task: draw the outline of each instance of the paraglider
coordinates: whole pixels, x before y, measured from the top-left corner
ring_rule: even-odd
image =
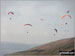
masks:
[[[24,26],[33,26],[30,24],[24,24]]]
[[[72,18],[72,17],[69,13],[70,11],[68,9],[67,14],[65,14],[60,18],[65,19],[66,16],[70,18],[71,20]],[[64,23],[66,25],[69,23],[66,23],[68,22]],[[63,24],[62,23],[62,25],[63,25]]]
[[[67,25],[69,23],[64,23]]]
[[[60,18],[64,19],[65,16],[68,16],[66,14]]]
[[[44,21],[44,19],[39,19],[42,21]]]
[[[33,26],[30,24],[24,24],[25,27],[30,26]],[[28,31],[30,30],[26,30],[26,32],[24,33],[28,34],[29,32]],[[28,27],[28,28],[29,28],[30,27]]]
[[[64,15],[60,18],[64,19],[66,17],[64,16],[68,16],[71,20],[72,16],[70,15],[69,14],[70,11],[67,11],[67,14]]]
[[[11,20],[13,18],[8,18]]]
[[[72,18],[72,16],[68,15],[70,18],[71,20]]]
[[[67,13],[71,12],[69,11],[68,9]]]
[[[8,16],[9,15],[11,16],[15,14],[12,12],[8,12]],[[11,20],[13,18],[10,17],[9,19]]]
[[[64,19],[66,17],[64,16],[69,16],[70,19],[72,19],[72,16],[70,15],[65,15],[60,18]]]
[[[56,29],[53,30],[57,33],[59,31]],[[55,36],[57,34],[52,34]]]
[[[25,33],[28,34],[29,33],[29,29],[30,27],[27,27],[27,26],[33,26],[31,24],[24,24],[24,27],[26,27],[25,29],[26,29],[26,32]],[[27,28],[27,29],[26,29]]]
[[[27,34],[29,33],[27,32],[26,32]]]
[[[10,14],[14,15],[14,13],[12,12],[8,12],[8,16]]]
[[[57,34],[58,30],[56,29],[54,29],[56,32]]]
[[[70,15],[67,15],[71,18],[73,17]],[[67,11],[68,14],[69,14],[70,11]]]

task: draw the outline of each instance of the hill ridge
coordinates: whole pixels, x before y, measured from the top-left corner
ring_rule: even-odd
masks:
[[[20,55],[58,55],[59,54],[59,50],[69,50],[67,51],[75,49],[74,44],[75,37],[71,38],[69,38],[56,41],[49,43],[38,46],[30,49],[26,51],[19,52],[11,54],[9,55],[17,55],[15,56]]]

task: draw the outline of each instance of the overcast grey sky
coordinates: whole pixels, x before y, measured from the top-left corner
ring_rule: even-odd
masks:
[[[68,1],[62,1],[56,0],[58,1],[1,1],[1,41],[5,41],[17,43],[33,44],[42,44],[54,41],[61,39],[67,38],[74,37],[74,10],[75,6],[74,6],[75,4],[74,3],[75,1],[72,0]],[[61,19],[61,15],[62,17],[63,15],[68,13],[65,13],[69,10],[71,12],[69,13],[72,17],[72,18],[71,20],[68,16],[63,19]],[[9,13],[10,11],[14,12],[14,15],[8,15],[8,11]],[[25,28],[24,24],[32,24],[32,26],[26,26]],[[55,32],[54,29],[57,29],[58,31],[58,33]],[[63,24],[67,23],[65,22],[69,23],[66,25],[61,25]],[[40,21],[40,19],[44,19],[44,21]],[[11,17],[12,19],[10,20],[9,18]],[[28,31],[29,33],[27,34],[26,32]],[[52,34],[56,34],[55,36]]]

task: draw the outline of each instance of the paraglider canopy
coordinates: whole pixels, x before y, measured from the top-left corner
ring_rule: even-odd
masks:
[[[58,30],[56,29],[54,29],[56,32],[57,34]]]
[[[70,19],[72,19],[72,16],[70,15],[65,15],[61,17],[63,20],[65,16],[69,16]]]
[[[31,24],[30,24],[24,24],[24,26],[29,26],[27,25],[32,26]]]
[[[14,15],[14,13],[12,12],[8,12],[8,16],[10,14]]]
[[[64,19],[65,16],[68,16],[66,14],[60,18]]]
[[[72,16],[68,15],[70,18],[71,20],[72,18]]]
[[[42,21],[45,19],[40,19]]]
[[[69,11],[68,9],[67,13],[71,12]]]
[[[65,24],[67,25],[69,23],[66,22]]]

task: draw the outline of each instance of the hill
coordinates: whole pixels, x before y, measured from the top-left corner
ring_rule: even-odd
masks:
[[[14,56],[25,55],[58,55],[60,50],[63,51],[61,50],[67,51],[65,50],[69,51],[73,50],[75,47],[74,48],[74,43],[75,37],[73,38],[69,38],[60,40],[53,42],[42,45],[41,45],[37,47],[35,47],[26,51],[17,52],[12,54],[7,55],[9,56],[13,56],[16,55]]]

